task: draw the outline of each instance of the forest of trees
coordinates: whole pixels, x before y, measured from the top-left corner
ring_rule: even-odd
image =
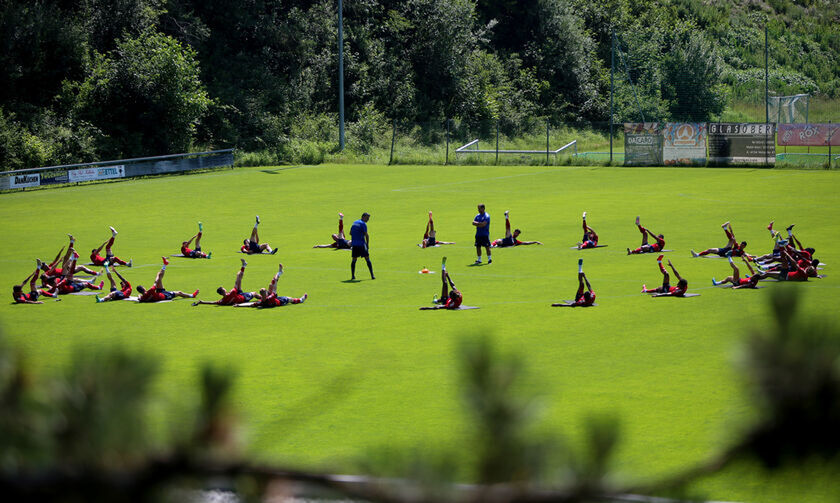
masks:
[[[832,98],[840,98],[840,4],[832,0],[384,0],[344,0],[345,103],[348,122],[376,131],[393,120],[419,122],[456,118],[469,123],[496,121],[507,131],[522,130],[536,116],[562,122],[609,121],[612,31],[617,41],[615,102],[616,121],[681,119],[708,120],[719,116],[733,99],[764,99],[764,25],[769,32],[771,90],[781,94],[805,92]],[[337,125],[338,77],[337,0],[0,0],[0,170],[230,147],[246,151],[271,151],[282,157],[295,137],[328,138]]]

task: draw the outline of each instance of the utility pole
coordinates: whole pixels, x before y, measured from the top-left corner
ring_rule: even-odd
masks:
[[[344,118],[344,77],[343,73],[344,69],[343,60],[343,5],[342,0],[338,0],[338,60],[339,106],[339,149],[344,151],[345,143]]]

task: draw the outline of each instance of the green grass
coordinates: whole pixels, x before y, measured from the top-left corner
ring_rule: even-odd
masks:
[[[196,368],[204,361],[218,362],[239,369],[235,403],[246,421],[251,452],[259,459],[341,471],[352,470],[352,461],[381,446],[444,445],[470,451],[458,389],[455,350],[461,337],[491,333],[503,349],[521,354],[529,368],[527,383],[546,404],[540,428],[580,438],[582,420],[589,412],[614,411],[622,418],[623,438],[615,468],[628,477],[651,477],[672,473],[716,452],[752,415],[735,363],[744,332],[767,323],[769,293],[786,285],[771,284],[754,292],[711,288],[711,276],[725,277],[730,271],[723,259],[690,259],[688,250],[724,245],[720,224],[728,219],[752,252],[770,250],[766,222],[795,223],[799,237],[829,264],[828,278],[803,285],[805,315],[832,317],[840,294],[833,269],[840,262],[837,193],[840,181],[836,172],[741,169],[348,166],[326,165],[315,167],[253,168],[0,195],[0,211],[6,244],[0,252],[0,271],[8,288],[31,272],[35,257],[52,258],[72,231],[83,255],[108,237],[108,224],[119,230],[115,252],[138,265],[124,271],[134,284],[151,284],[163,254],[177,254],[180,242],[195,233],[197,220],[204,223],[203,249],[213,252],[213,260],[173,259],[163,283],[170,289],[201,290],[200,298],[216,300],[215,287],[232,285],[239,263],[238,246],[251,230],[255,213],[261,215],[260,238],[280,248],[276,256],[249,256],[244,288],[267,286],[279,260],[287,267],[277,290],[283,295],[311,294],[304,304],[266,311],[189,305],[187,299],[153,306],[124,302],[96,305],[92,297],[70,296],[35,307],[0,304],[0,325],[10,340],[27,351],[36,370],[56,374],[74,351],[120,343],[164,358],[154,421],[160,432],[188,425],[192,418],[185,411],[195,400]],[[832,477],[812,474],[805,482],[797,472],[770,480],[755,468],[707,479],[697,488],[713,499],[761,501],[825,501],[838,496]],[[624,248],[638,246],[641,237],[632,222],[637,214],[652,231],[665,233],[669,257],[700,298],[654,300],[639,293],[642,284],[662,281],[653,256],[626,256]],[[364,211],[370,212],[371,252],[377,279],[371,282],[362,261],[357,268],[358,283],[349,283],[349,252],[310,248],[330,241],[341,210],[349,224]],[[485,202],[492,217],[491,237],[504,235],[503,211],[509,208],[513,225],[523,230],[522,239],[543,241],[546,245],[495,250],[493,265],[476,267],[471,223],[477,202]],[[424,265],[437,272],[443,255],[466,303],[482,309],[462,312],[420,312],[440,287],[439,276],[417,274]],[[555,309],[549,303],[574,296],[579,256],[598,296],[595,309]],[[569,249],[581,237],[580,215],[585,209],[605,248],[581,252]],[[434,210],[439,239],[457,241],[456,245],[424,250],[418,248],[428,210]]]

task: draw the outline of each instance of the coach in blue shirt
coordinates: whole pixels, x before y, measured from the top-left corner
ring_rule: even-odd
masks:
[[[488,264],[492,263],[491,250],[491,244],[489,239],[490,229],[490,215],[485,212],[485,205],[480,203],[477,207],[479,213],[474,219],[472,223],[476,228],[475,240],[475,244],[477,255],[476,266],[482,263],[481,247],[485,247],[488,259]]]
[[[372,268],[372,264],[369,258],[369,236],[367,230],[367,223],[370,218],[370,213],[364,212],[360,219],[353,222],[350,230],[352,254],[351,271],[351,279],[355,279],[355,268],[357,257],[364,257],[370,272],[371,279],[375,279]]]

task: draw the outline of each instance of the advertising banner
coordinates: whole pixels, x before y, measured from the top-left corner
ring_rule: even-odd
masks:
[[[708,162],[718,164],[775,164],[775,123],[708,123],[709,136],[708,143]]]
[[[69,182],[76,182],[125,177],[125,165],[113,165],[115,166],[99,167],[95,167],[72,170],[68,171],[68,178]]]
[[[663,162],[663,145],[661,131],[658,123],[624,123],[625,149],[624,166],[661,166]]]
[[[780,124],[778,130],[778,144],[781,146],[828,146],[830,141],[832,146],[840,146],[840,124]]]
[[[706,161],[706,151],[707,129],[705,123],[666,123],[663,132],[664,143],[663,148],[663,160],[665,165],[704,165]]]
[[[23,188],[40,186],[41,182],[40,174],[36,173],[34,174],[26,174],[14,175],[9,177],[9,188],[15,189],[16,188]]]

